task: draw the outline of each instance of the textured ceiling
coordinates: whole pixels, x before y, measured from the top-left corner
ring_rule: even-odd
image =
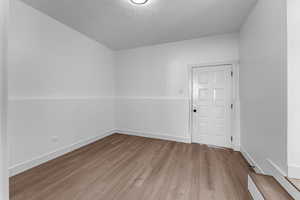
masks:
[[[114,50],[126,49],[136,47],[196,38],[209,35],[228,33],[238,31],[253,6],[257,0],[149,0],[148,4],[141,6],[132,5],[129,0],[22,0],[26,3],[65,24],[94,39]]]

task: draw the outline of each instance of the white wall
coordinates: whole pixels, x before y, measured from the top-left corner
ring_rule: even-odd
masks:
[[[260,0],[241,29],[240,48],[240,88],[241,110],[241,141],[242,149],[247,152],[261,169],[266,171],[269,167],[268,159],[272,160],[283,172],[287,173],[287,107],[286,70],[286,9],[285,0]]]
[[[9,11],[8,10],[8,6],[9,2],[6,0],[0,0],[0,200],[9,200],[8,189],[8,181],[7,158],[7,145],[6,122],[6,112],[7,90],[6,78],[7,73],[6,69],[7,69],[7,21]]]
[[[300,73],[300,56],[299,58],[300,50],[300,15],[299,11],[300,5],[300,0],[287,0],[287,12],[288,16],[287,20],[288,24],[288,120],[288,159],[289,171],[288,173],[290,177],[299,178],[300,180],[300,122],[299,124],[300,116],[300,88],[299,90],[300,81],[299,77]]]
[[[91,138],[101,136],[115,128],[114,119],[114,53],[107,48],[75,31],[19,1],[13,0],[12,3],[9,42],[9,106],[8,127],[10,147],[10,165],[13,174],[37,163],[40,158],[56,151],[87,140]]]
[[[8,126],[10,146],[10,160],[11,174],[17,173],[62,153],[71,146],[75,148],[79,145],[73,145],[109,132],[115,128],[130,133],[144,134],[182,141],[189,141],[188,124],[189,113],[188,100],[188,65],[222,61],[238,60],[238,34],[230,34],[134,49],[115,53],[90,39],[18,1],[12,0],[9,55],[9,107]]]
[[[189,116],[188,91],[189,93],[188,68],[188,64],[198,64],[222,61],[238,60],[238,34],[229,34],[227,35],[215,36],[198,39],[166,44],[151,46],[128,50],[120,51],[116,53],[116,95],[118,96],[116,100],[116,108],[117,128],[122,131],[139,135],[144,134],[159,137],[183,141],[189,141],[188,122]]]

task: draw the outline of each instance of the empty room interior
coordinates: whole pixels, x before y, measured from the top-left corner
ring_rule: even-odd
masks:
[[[0,200],[252,200],[300,200],[300,0],[90,0],[0,0],[1,106],[0,159]]]

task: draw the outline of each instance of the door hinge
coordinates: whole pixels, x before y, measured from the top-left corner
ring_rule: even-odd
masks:
[[[230,106],[233,111],[233,104],[230,105]]]
[[[231,141],[232,143],[233,141],[233,137],[232,135],[230,139]]]
[[[231,71],[231,77],[233,77],[233,71]]]

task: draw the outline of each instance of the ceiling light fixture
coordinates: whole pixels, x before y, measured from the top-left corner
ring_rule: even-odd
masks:
[[[133,4],[142,5],[147,3],[149,1],[147,0],[130,0]]]

